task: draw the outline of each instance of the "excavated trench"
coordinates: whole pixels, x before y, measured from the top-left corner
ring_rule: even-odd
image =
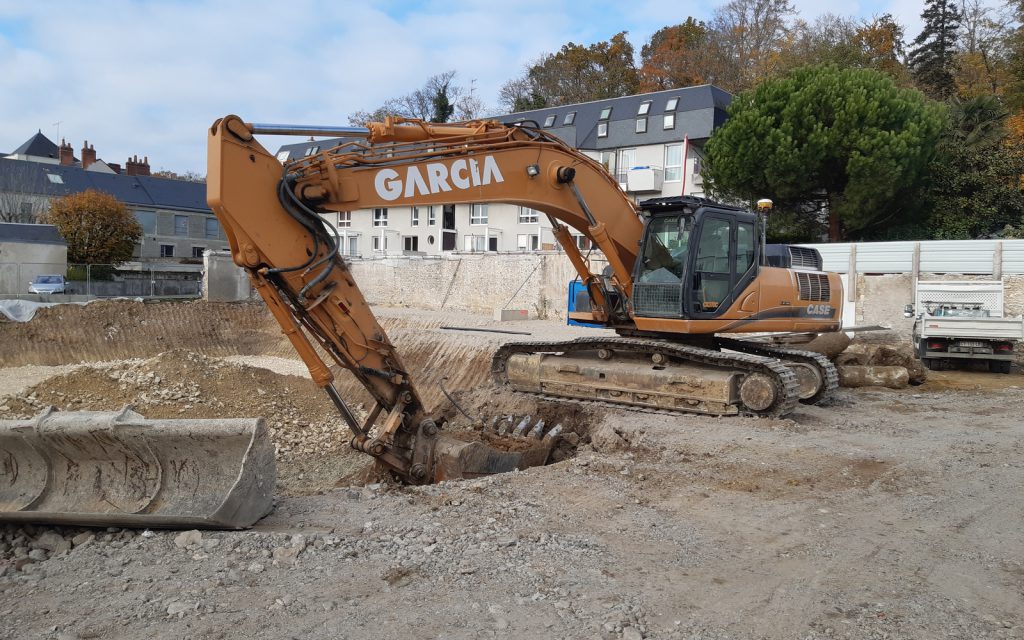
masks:
[[[347,446],[350,435],[325,394],[301,374],[304,368],[262,305],[231,305],[200,302],[151,304],[127,301],[111,301],[83,305],[62,305],[42,310],[28,323],[0,323],[0,363],[7,367],[22,365],[63,365],[102,360],[105,364],[84,366],[44,381],[14,396],[0,397],[0,418],[26,418],[52,405],[59,410],[117,410],[128,404],[149,419],[264,417],[277,451],[279,495],[305,495],[325,491],[339,485],[378,480],[367,468],[373,460]],[[527,440],[509,440],[483,430],[493,417],[511,417],[516,424],[529,415],[531,429],[541,419],[548,430],[561,424],[561,435],[548,463],[570,458],[580,444],[589,443],[589,427],[595,420],[591,410],[573,403],[553,402],[494,388],[490,380],[490,360],[495,348],[508,336],[444,332],[439,325],[458,323],[446,316],[424,318],[402,313],[380,319],[409,370],[426,405],[441,410],[448,422],[445,431],[462,440],[481,440],[506,451],[532,444]],[[348,373],[338,370],[336,387],[362,418],[370,397]],[[474,420],[466,419],[443,394],[442,385]]]

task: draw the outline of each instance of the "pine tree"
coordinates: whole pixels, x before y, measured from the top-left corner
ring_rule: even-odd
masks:
[[[947,99],[954,95],[956,88],[954,75],[957,37],[962,18],[962,14],[953,0],[928,0],[921,16],[925,23],[923,30],[915,39],[908,60],[913,77],[921,89],[931,97],[942,100]]]

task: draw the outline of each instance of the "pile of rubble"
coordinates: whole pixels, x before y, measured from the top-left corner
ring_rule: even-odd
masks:
[[[921,385],[927,378],[927,371],[909,345],[902,344],[896,345],[854,343],[845,333],[840,332],[822,335],[799,348],[823,354],[833,360],[839,373],[841,387],[870,387],[904,388],[910,385]]]

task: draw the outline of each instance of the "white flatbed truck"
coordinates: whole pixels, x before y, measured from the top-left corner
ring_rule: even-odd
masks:
[[[1024,339],[1024,317],[1003,317],[1003,282],[979,281],[919,281],[916,286],[916,305],[908,305],[904,313],[909,317],[916,317],[912,335],[915,351],[926,367],[935,370],[951,368],[956,364],[971,361],[986,361],[991,372],[1009,373],[1016,356],[1016,344]]]

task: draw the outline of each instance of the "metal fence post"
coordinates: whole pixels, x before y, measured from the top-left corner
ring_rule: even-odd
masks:
[[[86,267],[87,279],[86,283],[87,281],[86,295],[91,295],[91,264],[87,264]]]
[[[155,276],[153,267],[151,265],[150,270],[150,278],[151,290],[150,297],[155,297]]]

